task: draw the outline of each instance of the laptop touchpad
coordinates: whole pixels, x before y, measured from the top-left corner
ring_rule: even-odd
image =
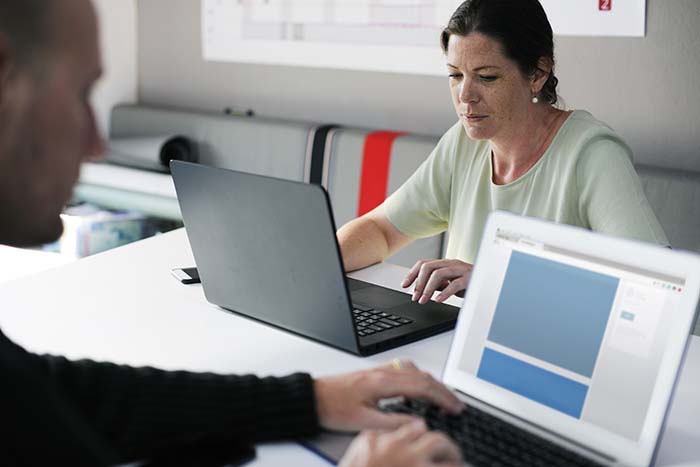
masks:
[[[371,306],[376,308],[385,310],[405,303],[410,301],[410,295],[381,287],[371,286],[358,290],[352,291],[351,296],[353,303]]]

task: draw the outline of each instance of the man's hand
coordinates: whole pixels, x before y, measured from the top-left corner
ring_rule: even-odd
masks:
[[[463,293],[467,286],[472,273],[473,265],[457,260],[444,259],[440,260],[420,260],[411,269],[401,285],[405,289],[415,282],[415,290],[412,297],[412,301],[417,301],[421,304],[426,304],[437,290],[441,291],[435,298],[435,302],[442,302],[453,295]]]
[[[459,450],[444,434],[427,431],[424,423],[419,420],[405,425],[393,432],[383,433],[375,431],[366,431],[359,435],[352,443],[341,462],[339,467],[413,467],[462,466],[462,460]]]
[[[459,413],[465,406],[444,386],[427,373],[419,370],[409,362],[402,362],[402,368],[397,369],[389,365],[371,370],[366,370],[328,378],[319,378],[315,380],[315,392],[319,419],[322,426],[329,429],[347,431],[356,431],[367,428],[380,429],[393,429],[415,420],[415,417],[404,414],[392,414],[384,413],[377,409],[377,403],[382,399],[399,396],[427,400],[453,413]]]

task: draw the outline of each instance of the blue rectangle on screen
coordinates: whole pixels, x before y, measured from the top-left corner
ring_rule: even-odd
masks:
[[[546,406],[576,418],[580,418],[587,392],[588,386],[494,350],[485,347],[479,367],[477,377]]]
[[[588,377],[592,375],[620,280],[615,277],[513,250],[497,304],[488,339],[506,347]]]

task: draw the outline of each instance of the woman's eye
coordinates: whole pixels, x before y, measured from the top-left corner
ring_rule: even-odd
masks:
[[[479,75],[479,77],[482,81],[487,82],[492,82],[499,78],[497,77],[499,76],[487,75]]]
[[[457,79],[461,77],[462,75],[458,73],[452,73],[447,76],[451,79]]]

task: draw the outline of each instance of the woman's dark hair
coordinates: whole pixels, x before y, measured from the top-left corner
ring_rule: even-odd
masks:
[[[543,58],[551,62],[552,69],[546,82],[538,95],[541,100],[554,105],[557,101],[556,89],[558,81],[554,74],[554,50],[552,29],[545,12],[538,0],[466,0],[456,9],[447,26],[441,33],[441,44],[443,51],[447,53],[450,35],[466,36],[473,32],[480,33],[499,42],[506,57],[514,61],[525,76],[531,77],[537,72],[539,60]]]

